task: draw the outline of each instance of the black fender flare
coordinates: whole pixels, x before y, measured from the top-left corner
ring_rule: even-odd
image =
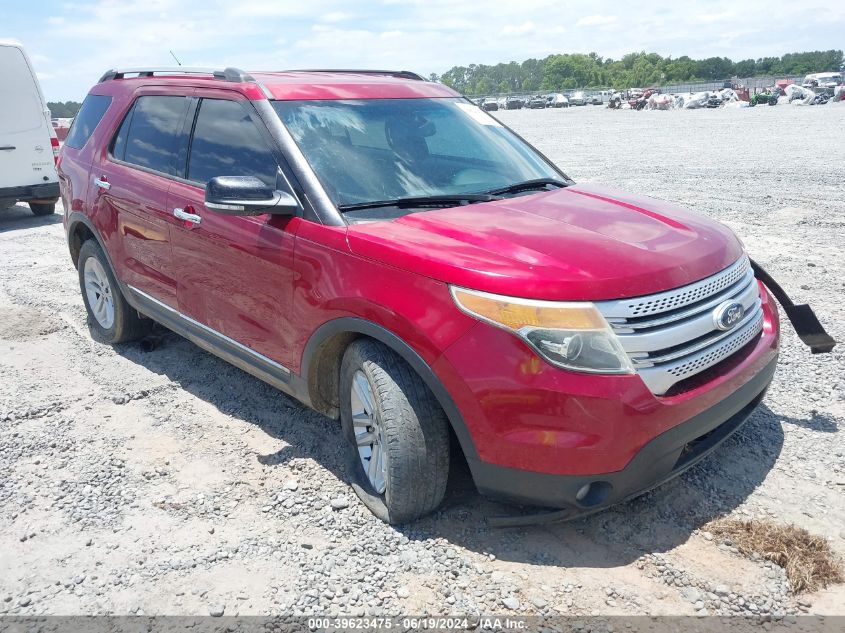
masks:
[[[113,272],[115,268],[111,259],[110,255],[106,249],[104,241],[101,236],[99,231],[89,217],[79,211],[74,211],[69,214],[67,221],[66,236],[69,249],[72,248],[71,240],[74,232],[78,224],[83,224],[92,234],[103,251]]]
[[[341,317],[324,323],[310,337],[303,352],[300,374],[306,381],[317,353],[323,343],[331,337],[340,334],[353,334],[367,336],[380,342],[396,353],[414,369],[432,392],[445,413],[457,438],[466,459],[471,464],[479,460],[477,451],[468,429],[457,406],[446,388],[431,368],[419,354],[397,335],[382,326],[358,317]]]

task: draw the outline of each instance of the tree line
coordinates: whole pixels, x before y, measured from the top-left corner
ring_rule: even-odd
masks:
[[[53,118],[72,118],[76,116],[81,107],[81,103],[73,101],[67,101],[65,102],[48,102],[47,105]]]
[[[735,62],[725,57],[712,57],[698,60],[685,56],[674,58],[646,52],[630,53],[617,60],[602,57],[595,53],[583,54],[555,54],[542,59],[529,59],[522,62],[501,63],[494,65],[475,64],[454,67],[441,75],[431,74],[431,80],[439,81],[465,94],[481,94],[562,90],[566,89],[611,87],[617,89],[677,83],[686,83],[770,75],[796,76],[814,72],[835,71],[843,68],[843,53],[840,49],[785,54],[781,57],[766,57]]]

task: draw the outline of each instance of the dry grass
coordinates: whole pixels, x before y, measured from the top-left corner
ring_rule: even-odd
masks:
[[[707,524],[706,529],[715,535],[728,539],[746,556],[756,553],[760,556],[775,563],[785,569],[791,591],[795,594],[814,591],[832,584],[843,582],[843,574],[840,562],[824,538],[812,535],[804,529],[793,526],[783,526],[761,521],[742,521],[723,519]]]

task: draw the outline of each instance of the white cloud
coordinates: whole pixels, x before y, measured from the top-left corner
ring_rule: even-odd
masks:
[[[576,22],[576,26],[587,27],[607,26],[614,24],[618,21],[618,16],[614,15],[603,15],[597,14],[583,17]]]
[[[349,13],[341,11],[332,11],[322,16],[320,19],[325,22],[329,22],[333,23],[345,21],[350,19],[354,16]]]
[[[707,24],[724,21],[732,17],[733,13],[729,11],[724,12],[705,14],[700,14],[695,17],[700,22]]]
[[[533,33],[536,31],[536,27],[533,21],[529,20],[516,25],[509,24],[504,26],[502,33],[506,35],[525,35]]]

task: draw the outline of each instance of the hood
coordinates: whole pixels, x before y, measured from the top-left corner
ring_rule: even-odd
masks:
[[[592,185],[577,185],[562,189],[490,202],[410,214],[396,220],[350,225],[347,235],[349,247],[356,254],[455,285],[505,295],[552,300],[599,300],[623,298],[660,292],[700,280],[732,264],[743,253],[741,244],[728,228],[708,218],[655,199]]]

